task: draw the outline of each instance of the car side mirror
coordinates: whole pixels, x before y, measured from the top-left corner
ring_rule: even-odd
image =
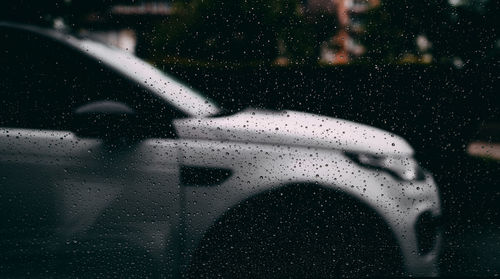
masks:
[[[134,133],[133,129],[136,118],[136,114],[134,110],[127,105],[123,103],[115,101],[98,101],[89,103],[77,108],[74,112],[73,130],[77,136],[85,138],[98,138],[107,141],[115,141],[131,137]]]

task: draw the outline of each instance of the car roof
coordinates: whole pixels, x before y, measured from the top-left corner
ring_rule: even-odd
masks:
[[[135,56],[123,50],[111,47],[98,42],[87,39],[78,38],[70,34],[56,30],[18,23],[0,22],[0,26],[28,31],[52,38],[82,52],[92,58],[101,62],[130,80],[134,81],[160,97],[181,111],[189,116],[196,117],[204,117],[214,115],[221,112],[217,105],[196,91]]]

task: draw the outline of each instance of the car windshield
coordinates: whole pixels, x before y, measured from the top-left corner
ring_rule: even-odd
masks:
[[[183,84],[174,78],[169,76],[145,61],[123,50],[105,45],[98,42],[87,39],[77,39],[75,37],[56,32],[50,32],[52,36],[62,38],[68,43],[74,47],[86,52],[91,56],[132,80],[144,86],[189,116],[200,117],[212,116],[221,112],[215,103],[195,90]]]

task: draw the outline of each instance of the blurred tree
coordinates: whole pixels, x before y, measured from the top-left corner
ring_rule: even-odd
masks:
[[[448,41],[448,53],[456,59],[460,59],[463,63],[494,62],[498,62],[500,43],[499,33],[500,31],[500,22],[497,17],[500,15],[500,0],[485,0],[483,1],[462,1],[454,7],[451,20],[451,28],[450,37]]]
[[[451,17],[451,7],[446,0],[424,0],[420,1],[406,0],[383,0],[379,7],[367,13],[365,20],[366,24],[364,35],[360,38],[367,49],[366,59],[376,61],[393,61],[401,59],[406,54],[416,52],[416,40],[419,35],[425,36],[432,44],[433,53],[443,51],[442,44],[446,44],[446,38],[450,30],[448,25]]]
[[[155,48],[165,50],[169,55],[205,60],[232,61],[261,61],[270,62],[279,54],[278,42],[285,46],[286,54],[292,58],[299,61],[316,60],[319,43],[334,27],[334,22],[327,30],[325,22],[317,19],[312,21],[304,15],[304,9],[298,0],[194,0],[192,1],[178,1],[173,5],[177,11],[176,16],[161,24],[156,33],[152,37]]]
[[[366,17],[366,29],[361,39],[363,43],[368,49],[364,59],[369,61],[388,62],[402,61],[409,54],[418,58],[424,52],[432,53],[433,61],[443,63],[454,62],[458,59],[465,62],[483,60],[498,54],[498,49],[495,45],[498,41],[498,22],[495,14],[498,14],[498,0],[488,0],[482,1],[484,6],[481,11],[468,8],[464,5],[454,6],[448,0],[425,0],[421,1],[405,0],[384,0],[378,8],[369,12]]]
[[[166,55],[209,61],[214,60],[220,61],[249,62],[254,61],[271,62],[278,56],[303,64],[316,64],[321,44],[338,31],[337,19],[330,11],[309,13],[305,0],[173,0],[174,15],[167,17],[132,19],[140,41],[138,55],[149,58],[160,58]],[[500,40],[499,35],[499,0],[382,0],[379,7],[363,15],[364,31],[359,38],[368,51],[361,60],[384,62],[407,61],[423,61],[425,56],[436,62],[445,63],[452,62],[458,66],[487,61],[498,62]],[[69,26],[75,28],[85,27],[92,29],[95,24],[102,24],[104,28],[113,28],[113,24],[124,25],[124,19],[110,14],[110,6],[118,4],[138,4],[133,0],[7,0],[0,12],[1,20],[19,21],[43,25],[54,25],[54,20],[60,18]],[[91,14],[105,20],[88,21]]]

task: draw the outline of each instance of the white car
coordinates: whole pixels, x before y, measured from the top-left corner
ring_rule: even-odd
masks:
[[[418,166],[412,147],[402,138],[384,130],[344,120],[294,111],[265,111],[250,109],[226,116],[216,104],[189,87],[126,52],[54,30],[5,22],[0,24],[1,37],[0,132],[0,212],[2,227],[0,231],[0,276],[10,276],[159,277],[320,277],[383,275],[433,276],[438,274],[437,263],[440,238],[437,221],[441,213],[438,189],[431,175]]]

